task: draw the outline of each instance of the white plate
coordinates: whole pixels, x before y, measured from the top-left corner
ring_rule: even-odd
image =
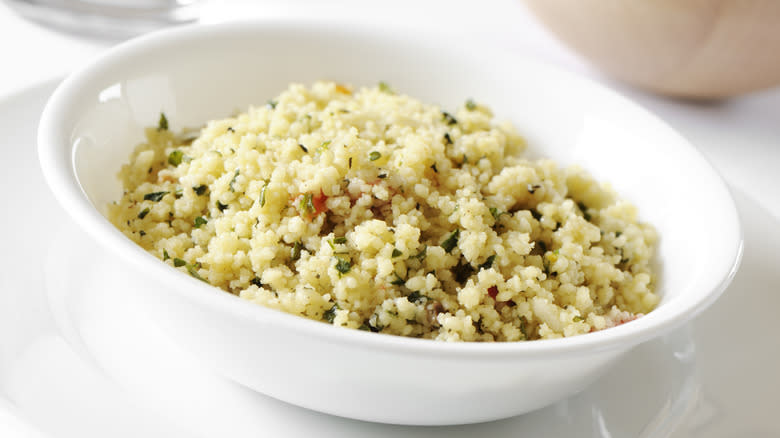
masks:
[[[245,389],[210,372],[168,340],[151,319],[136,307],[133,297],[113,295],[111,288],[95,288],[107,280],[101,266],[103,254],[69,220],[45,188],[35,154],[34,133],[40,111],[54,84],[49,83],[0,101],[0,131],[5,134],[0,146],[0,185],[5,189],[2,240],[0,292],[0,412],[0,418],[14,418],[47,436],[65,437],[210,436],[296,436],[545,436],[549,437],[588,436],[600,437],[649,436],[779,436],[780,428],[773,414],[780,402],[780,354],[774,328],[780,303],[780,273],[773,260],[780,245],[780,223],[760,206],[738,193],[736,197],[745,226],[745,253],[741,271],[723,297],[691,326],[636,348],[598,382],[579,395],[542,410],[506,420],[462,427],[422,428],[373,424],[333,417],[294,407]],[[118,318],[102,310],[116,306],[122,309]]]

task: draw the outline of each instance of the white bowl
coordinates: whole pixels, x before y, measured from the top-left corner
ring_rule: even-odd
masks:
[[[608,369],[608,365],[637,344],[679,327],[713,302],[731,280],[740,260],[742,242],[735,206],[721,178],[687,141],[657,118],[613,92],[576,76],[486,47],[467,48],[449,38],[377,29],[294,22],[254,22],[183,28],[154,34],[120,45],[65,80],[49,100],[39,126],[39,152],[44,174],[54,194],[79,225],[112,253],[116,281],[104,286],[139,295],[170,336],[227,377],[278,399],[323,412],[364,420],[405,424],[450,424],[486,421],[528,412],[580,391]],[[498,117],[511,120],[528,139],[533,153],[584,166],[639,207],[641,219],[656,225],[661,237],[658,259],[662,274],[657,287],[664,298],[656,310],[633,322],[599,332],[557,340],[490,344],[433,342],[344,329],[254,305],[173,270],[123,236],[103,215],[105,205],[122,194],[116,175],[147,126],[154,125],[163,110],[174,129],[196,125],[271,98],[293,81],[309,82],[324,78],[360,85],[372,85],[382,80],[410,95],[451,108],[471,96],[491,106]]]

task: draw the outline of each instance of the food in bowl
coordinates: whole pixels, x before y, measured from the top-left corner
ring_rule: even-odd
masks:
[[[572,336],[611,327],[644,315],[658,304],[651,261],[657,237],[654,227],[638,221],[636,209],[578,167],[559,168],[553,161],[524,159],[525,142],[511,125],[494,122],[490,109],[469,99],[453,113],[398,93],[385,83],[355,91],[349,86],[321,81],[307,87],[295,83],[274,99],[237,116],[208,122],[200,132],[173,133],[163,113],[157,126],[146,129],[146,142],[138,146],[120,173],[125,194],[109,208],[109,218],[128,237],[165,262],[205,282],[255,303],[340,326],[389,334],[452,341],[519,341]]]

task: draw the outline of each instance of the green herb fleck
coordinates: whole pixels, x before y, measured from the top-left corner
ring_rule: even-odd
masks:
[[[293,245],[291,252],[291,260],[296,262],[299,258],[300,259],[302,247],[302,243],[300,241],[296,241]]]
[[[470,111],[474,111],[477,107],[477,105],[472,99],[468,99],[465,104],[466,109]]]
[[[580,322],[584,320],[581,316],[577,315],[578,316],[574,316],[573,319],[574,322]]]
[[[268,100],[266,104],[266,107],[272,110],[274,110],[276,107],[278,103],[276,101],[272,100]]]
[[[529,184],[531,183],[527,184],[527,190],[530,194],[534,194],[536,190],[542,187],[541,184]]]
[[[163,261],[170,259],[170,257],[166,249],[163,249]]]
[[[320,148],[324,149],[322,150],[327,150],[329,145],[331,144],[331,140],[327,140],[327,141],[322,142]]]
[[[414,303],[424,298],[428,297],[422,294],[418,291],[414,291],[408,295],[407,299],[410,303]]]
[[[216,205],[220,212],[222,212],[229,207],[227,206],[229,205],[223,204],[219,201],[216,201]]]
[[[621,231],[617,231],[616,233],[615,231],[615,237],[618,238],[622,235],[622,232]]]
[[[299,143],[298,145],[301,150],[305,153],[308,153],[308,150],[303,144]]]
[[[375,161],[381,158],[381,153],[380,153],[376,151],[372,151],[371,153],[370,151],[369,157],[370,161]]]
[[[445,133],[443,137],[446,145],[451,145],[454,143],[449,133]]]
[[[174,258],[173,261],[174,266],[177,267],[181,267],[186,265],[187,263],[186,261],[180,258]]]
[[[338,304],[334,304],[331,308],[323,313],[323,319],[328,322],[332,324],[336,316],[336,311],[340,309],[339,308]]]
[[[420,252],[413,257],[420,261],[424,260],[427,254],[427,245],[424,245]]]
[[[193,186],[192,188],[196,195],[201,196],[205,194],[208,189],[208,185],[202,184],[197,186]]]
[[[337,271],[341,274],[345,274],[350,271],[351,267],[351,262],[350,260],[345,258],[337,257],[337,261],[335,267]]]
[[[395,277],[395,279],[394,280],[390,282],[390,284],[395,285],[403,285],[405,282],[405,280],[400,277],[397,273],[394,273]]]
[[[392,253],[391,257],[394,258],[398,257],[404,254],[399,250],[395,248],[394,248],[392,252]]]
[[[440,245],[449,254],[456,246],[458,242],[460,231],[461,230],[457,229]]]
[[[501,215],[505,214],[509,214],[508,213],[500,211],[495,207],[491,207],[490,206],[489,211],[494,218],[494,220],[498,221]]]
[[[395,94],[394,90],[387,83],[383,81],[378,82],[378,87],[379,91],[384,93],[391,94]]]
[[[494,255],[489,256],[483,264],[479,265],[479,270],[486,269],[490,269],[492,266],[496,257],[495,253]]]
[[[250,284],[257,286],[259,288],[263,286],[263,285],[260,278],[256,276],[251,280],[250,279]]]
[[[349,157],[348,162],[348,168],[351,169],[352,165],[352,157]]]
[[[535,220],[540,221],[542,217],[542,215],[538,212],[537,211],[532,209],[530,212],[532,216]]]
[[[461,284],[461,285],[465,283],[468,278],[474,273],[474,269],[469,262],[464,263],[464,259],[462,257],[456,266],[452,270],[456,281]]]
[[[194,228],[198,228],[202,226],[203,225],[207,224],[207,220],[201,216],[199,216],[195,218],[194,223]]]
[[[183,152],[179,150],[174,150],[169,154],[168,159],[168,163],[174,166],[178,166],[182,162],[183,158]]]
[[[234,185],[236,182],[236,180],[240,173],[240,169],[236,169],[232,178],[229,183],[229,189],[231,192],[235,192],[235,188]]]
[[[268,183],[266,183],[261,190],[259,200],[261,208],[262,207],[265,205],[266,201],[266,192],[268,188]]]
[[[200,276],[200,275],[197,271],[196,267],[190,264],[187,264],[186,268],[187,268],[188,273],[193,277],[204,282],[207,282],[204,278]]]
[[[586,221],[590,221],[591,220],[591,216],[587,211],[587,207],[584,203],[580,202],[578,202],[577,205],[579,209],[583,212],[583,216]]]
[[[158,123],[158,130],[168,130],[169,126],[168,121],[166,115],[162,112],[161,111],[160,116]]]
[[[382,173],[378,175],[378,178],[380,179],[384,179],[388,176],[387,175],[386,173]]]
[[[169,193],[168,191],[162,191],[158,192],[154,192],[145,194],[143,198],[145,200],[156,202],[159,202],[165,195]]]
[[[313,195],[310,193],[306,193],[301,199],[299,204],[300,210],[304,213],[311,214],[315,212],[315,208],[313,204]]]
[[[452,115],[445,111],[442,111],[442,120],[448,125],[453,125],[458,123],[456,118],[452,116]]]
[[[339,244],[346,244],[347,242],[347,238],[344,236],[334,237],[334,243]]]
[[[149,212],[150,212],[150,208],[146,207],[148,208],[144,208],[138,215],[138,219],[144,219]]]

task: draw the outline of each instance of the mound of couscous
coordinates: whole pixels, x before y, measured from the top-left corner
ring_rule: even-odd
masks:
[[[657,237],[653,227],[638,222],[636,209],[577,167],[561,169],[550,160],[532,161],[522,157],[525,143],[510,125],[495,123],[488,107],[470,100],[452,113],[397,93],[385,84],[357,91],[332,82],[317,82],[309,88],[295,83],[273,100],[234,117],[209,122],[200,132],[174,134],[163,114],[157,127],[146,129],[147,142],[138,146],[120,174],[125,190],[121,199],[109,206],[109,218],[127,236],[171,266],[248,301],[339,326],[397,335],[452,341],[517,341],[570,336],[608,328],[650,312],[658,303],[650,262]]]

